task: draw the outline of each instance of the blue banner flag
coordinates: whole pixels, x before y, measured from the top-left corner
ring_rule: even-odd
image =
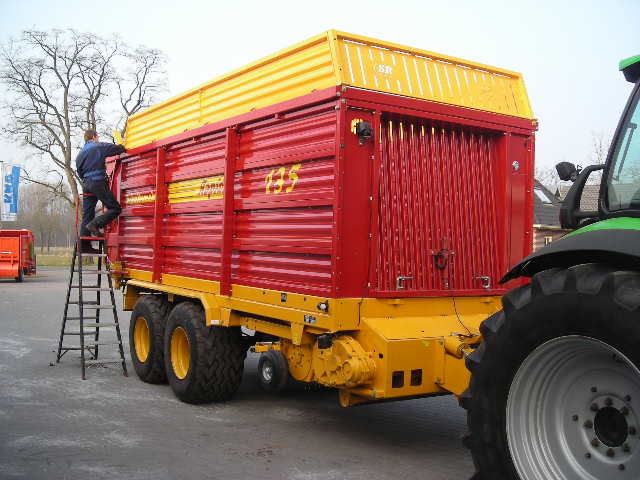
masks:
[[[2,192],[1,217],[0,221],[13,221],[17,220],[19,190],[20,166],[9,165],[5,165],[2,174]]]

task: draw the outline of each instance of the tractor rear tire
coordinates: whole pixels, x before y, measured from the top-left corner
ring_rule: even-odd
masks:
[[[565,269],[555,268],[535,274],[530,284],[511,291],[503,299],[504,309],[481,323],[483,342],[466,360],[472,375],[469,388],[460,396],[460,403],[466,409],[470,433],[464,443],[470,448],[477,472],[473,480],[537,480],[542,479],[577,480],[611,478],[640,478],[640,311],[640,272],[623,271],[601,264],[585,264]]]
[[[166,321],[171,307],[164,297],[159,295],[142,295],[137,301],[131,315],[129,335],[130,354],[134,368],[139,378],[146,383],[159,384],[167,382],[164,361],[164,333]]]
[[[273,350],[268,350],[261,354],[258,364],[258,378],[261,388],[266,391],[272,393],[278,393],[283,391],[287,386],[289,379],[289,370],[287,360],[283,354],[279,351]]]
[[[190,302],[184,302],[177,305],[170,314],[165,332],[165,366],[170,386],[177,397],[184,402],[195,404],[228,400],[238,391],[242,377],[246,352],[240,327],[227,327],[205,326],[204,313],[200,305]]]

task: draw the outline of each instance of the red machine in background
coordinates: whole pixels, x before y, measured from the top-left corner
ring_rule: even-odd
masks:
[[[5,278],[14,278],[16,282],[21,282],[24,276],[36,275],[35,239],[32,232],[23,228],[19,230],[0,230],[0,279]]]

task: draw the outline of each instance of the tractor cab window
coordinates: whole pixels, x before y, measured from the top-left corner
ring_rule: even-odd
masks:
[[[606,202],[609,211],[628,209],[640,210],[640,128],[640,110],[639,105],[640,90],[637,90],[632,106],[626,117],[613,154],[611,167],[608,174]]]

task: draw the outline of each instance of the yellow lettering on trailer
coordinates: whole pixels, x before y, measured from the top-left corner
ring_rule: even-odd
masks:
[[[209,199],[214,198],[216,199],[223,198],[224,194],[224,176],[219,176],[209,179],[203,179],[200,188],[200,196],[207,196]]]
[[[287,174],[289,185],[284,189],[284,193],[289,193],[293,191],[299,179],[297,172],[301,168],[302,164],[293,164],[287,172],[285,167],[280,167],[277,169],[272,169],[265,177],[265,194],[282,194],[285,181],[284,177],[286,172]],[[275,175],[277,179],[274,183],[274,175]]]
[[[297,174],[295,172],[301,168],[301,164],[294,164],[290,169],[288,175],[291,185],[288,186],[285,191],[287,193],[291,192],[294,188],[299,178]]]
[[[272,192],[272,193],[277,194],[279,194],[282,190],[284,182],[284,177],[285,171],[286,171],[284,167],[280,167],[277,171],[277,172],[280,176],[280,177],[275,183],[275,187]]]
[[[169,203],[180,203],[216,199],[222,199],[224,196],[224,175],[214,176],[194,179],[171,183],[168,187],[168,197]]]
[[[216,199],[222,199],[224,196],[224,175],[205,177],[170,183],[167,189],[169,203],[180,203]],[[141,193],[130,193],[126,192],[124,195],[124,205],[127,206],[154,203],[156,196],[155,189]]]
[[[147,203],[151,203],[155,201],[155,190],[150,192],[129,194],[125,194],[124,202],[125,206],[142,204]]]

